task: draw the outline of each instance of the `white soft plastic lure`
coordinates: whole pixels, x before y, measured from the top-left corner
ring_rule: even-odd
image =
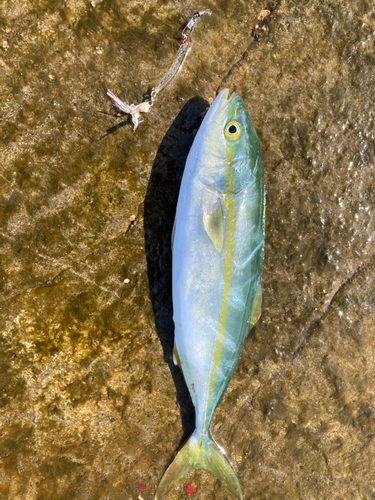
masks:
[[[259,318],[261,309],[265,203],[265,185],[263,164],[259,142],[254,126],[241,97],[234,92],[229,98],[229,90],[225,89],[216,98],[204,119],[189,153],[181,184],[172,239],[173,257],[173,301],[175,332],[174,360],[181,368],[196,411],[196,429],[163,476],[156,493],[156,500],[161,499],[190,469],[201,468],[208,470],[221,480],[238,499],[243,499],[238,479],[226,457],[210,435],[209,428],[213,413],[229,383],[249,330]]]

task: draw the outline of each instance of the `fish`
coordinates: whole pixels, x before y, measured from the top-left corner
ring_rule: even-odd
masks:
[[[209,429],[212,417],[228,386],[249,331],[261,316],[262,278],[265,230],[265,177],[260,145],[255,128],[242,98],[235,92],[230,95],[226,88],[217,96],[206,114],[193,142],[185,166],[180,188],[172,237],[172,289],[175,332],[173,360],[181,369],[195,408],[195,430],[163,475],[156,492],[155,500],[161,500],[190,469],[205,469],[222,481],[236,498],[242,500],[242,491],[238,478],[224,452],[212,437]]]

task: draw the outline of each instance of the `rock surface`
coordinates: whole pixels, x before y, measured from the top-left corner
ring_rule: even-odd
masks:
[[[181,374],[172,362],[171,256],[169,243],[179,185],[186,157],[202,118],[219,90],[226,87],[241,93],[259,134],[265,165],[267,189],[267,209],[263,307],[261,319],[250,333],[227,393],[214,416],[211,433],[226,450],[240,479],[245,499],[375,499],[375,266],[374,129],[375,12],[371,1],[277,0],[272,2],[207,0],[203,6],[188,2],[98,0],[34,1],[4,1],[1,14],[2,160],[0,181],[1,209],[0,498],[12,500],[86,500],[153,499],[158,482],[181,442],[194,428],[194,411]],[[182,27],[198,8],[210,8],[214,15],[202,17],[195,29],[191,51],[176,80],[157,96],[154,106],[134,135],[126,118],[117,117],[105,95],[107,86],[125,101],[134,103],[167,73],[177,54]],[[204,471],[194,471],[184,478],[167,499],[229,499],[230,494],[221,483]]]

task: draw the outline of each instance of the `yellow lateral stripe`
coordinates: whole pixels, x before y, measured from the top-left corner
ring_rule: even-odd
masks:
[[[216,342],[216,346],[213,360],[212,375],[210,383],[209,394],[213,394],[217,380],[218,371],[222,357],[224,348],[224,341],[229,312],[229,299],[231,288],[231,281],[234,270],[235,237],[236,225],[236,197],[231,193],[235,178],[232,171],[231,160],[233,153],[233,148],[228,146],[227,163],[226,187],[230,194],[224,196],[224,203],[226,208],[227,224],[227,230],[225,246],[225,251],[223,271],[224,276],[224,288],[222,298],[218,332],[219,336]]]

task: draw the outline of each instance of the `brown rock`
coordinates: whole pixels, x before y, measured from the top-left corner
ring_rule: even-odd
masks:
[[[134,135],[126,116],[117,118],[105,94],[108,87],[127,102],[137,103],[168,71],[178,52],[181,29],[198,6],[180,3],[71,0],[64,2],[4,2],[1,65],[3,78],[1,140],[1,277],[0,498],[12,500],[152,499],[158,482],[181,442],[194,428],[194,413],[181,373],[172,364],[173,330],[171,300],[170,238],[181,173],[191,144],[207,107],[225,86],[242,94],[255,124],[264,154],[267,189],[267,217],[262,317],[248,339],[225,398],[215,414],[211,431],[227,453],[240,477],[245,499],[369,499],[375,496],[375,436],[374,224],[374,16],[370,2],[219,2],[208,4],[214,15],[199,20],[187,60],[175,81],[162,92]],[[167,498],[187,499],[186,482],[195,486],[194,499],[229,499],[229,492],[207,472],[194,470]]]

